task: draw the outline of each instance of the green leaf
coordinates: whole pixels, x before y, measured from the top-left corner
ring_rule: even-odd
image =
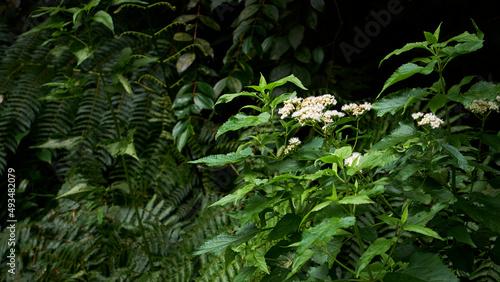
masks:
[[[438,233],[433,230],[429,228],[417,225],[406,225],[402,227],[404,230],[409,231],[415,232],[428,236],[444,241],[444,240]]]
[[[457,225],[457,226],[450,228],[446,228],[447,236],[453,237],[453,239],[459,241],[457,242],[462,242],[468,244],[473,247],[476,248],[476,246],[473,242],[471,238],[470,234],[466,227],[463,225]]]
[[[407,223],[409,225],[416,225],[425,226],[429,221],[433,219],[436,214],[437,213],[443,209],[447,207],[447,205],[443,203],[437,203],[433,205],[432,206],[430,211],[422,211],[414,215],[409,217]]]
[[[398,127],[388,136],[385,137],[371,148],[371,150],[382,150],[390,148],[395,145],[403,143],[410,139],[411,139],[417,136],[417,130],[413,122],[409,121],[404,122],[400,122]]]
[[[448,97],[444,95],[440,94],[435,94],[429,102],[429,107],[431,111],[435,114],[437,111],[438,110],[445,106],[448,100]]]
[[[379,64],[379,66],[381,65],[383,61],[387,60],[389,58],[394,55],[398,55],[404,52],[406,52],[416,48],[422,48],[430,51],[431,50],[427,47],[429,43],[425,42],[415,42],[413,43],[408,43],[404,46],[403,47],[392,52],[385,57],[383,58]]]
[[[251,191],[252,191],[255,186],[254,184],[249,184],[231,194],[227,195],[221,199],[214,203],[209,206],[209,207],[216,206],[220,206],[224,205],[228,203],[235,202],[243,198]]]
[[[419,66],[413,63],[407,63],[399,67],[384,84],[383,88],[378,95],[377,98],[382,94],[382,92],[390,86],[398,82],[408,78],[418,73],[426,75],[430,74],[434,70],[434,66],[437,62],[435,59],[425,66],[426,67]]]
[[[78,66],[84,61],[92,55],[95,51],[97,47],[98,46],[90,47],[86,46],[82,48],[73,52],[73,53],[77,58],[78,59],[77,66]]]
[[[207,253],[212,253],[217,256],[223,253],[226,248],[230,246],[237,247],[243,243],[254,237],[254,236],[261,231],[254,226],[256,225],[249,224],[244,227],[239,229],[236,234],[232,235],[225,233],[219,235],[214,238],[207,241],[203,244],[195,248],[194,255],[199,255]]]
[[[301,221],[300,217],[294,214],[287,214],[282,218],[281,218],[271,232],[269,233],[268,238],[270,240],[277,240],[293,232],[297,231]]]
[[[106,149],[112,156],[127,155],[131,156],[137,160],[139,160],[139,159],[136,153],[133,138],[134,133],[135,135],[135,130],[133,130],[129,135],[121,140],[105,145]]]
[[[218,23],[211,18],[207,16],[203,15],[200,15],[199,18],[203,24],[204,24],[208,27],[215,30],[220,31],[221,29]]]
[[[437,43],[438,40],[435,35],[426,31],[424,31],[424,35],[426,39],[427,43],[432,44]]]
[[[272,90],[275,88],[290,82],[294,84],[300,88],[304,90],[307,90],[302,83],[297,77],[292,74],[288,76],[266,85],[265,89],[273,91]]]
[[[411,256],[409,265],[402,271],[403,276],[398,275],[391,275],[387,274],[385,281],[426,281],[433,282],[437,281],[458,282],[459,280],[451,269],[446,266],[439,258],[437,254],[426,253],[420,252],[416,252]],[[403,278],[403,280],[399,280],[398,278]]]
[[[356,277],[359,277],[359,275],[364,268],[366,268],[375,256],[384,254],[397,240],[395,237],[390,239],[383,238],[379,238],[372,243],[365,251],[357,261],[356,270]]]
[[[246,260],[250,263],[251,263],[259,269],[263,271],[268,274],[270,274],[264,255],[265,253],[265,249],[266,248],[262,247],[255,250],[254,250],[247,255]]]
[[[256,272],[257,268],[254,266],[248,266],[241,269],[238,274],[235,278],[234,282],[244,282],[251,281],[252,279],[252,278]]]
[[[302,239],[298,248],[295,255],[292,267],[292,271],[287,278],[289,278],[295,274],[305,262],[307,262],[316,252],[308,249],[317,246],[326,244],[331,238],[334,235],[342,228],[346,228],[352,226],[355,222],[355,217],[351,216],[347,217],[337,218],[338,217],[324,219],[321,223],[302,232]]]
[[[260,5],[256,4],[254,4],[249,6],[248,6],[240,13],[239,18],[239,22],[241,22],[245,20],[253,15],[260,9]]]
[[[445,144],[443,145],[442,145],[450,154],[456,162],[458,167],[462,169],[467,172],[470,172],[470,167],[467,160],[465,158],[459,151],[458,149],[451,145]]]
[[[481,81],[471,86],[469,90],[461,95],[457,90],[448,94],[448,99],[459,102],[469,107],[473,101],[477,99],[483,98],[490,101],[494,100],[497,95],[500,95],[500,84],[496,84],[489,82]]]
[[[251,148],[246,148],[246,149],[239,151],[226,154],[221,154],[208,156],[194,161],[190,161],[187,163],[204,163],[208,166],[223,165],[230,163],[234,163],[242,160],[248,158],[248,157],[253,155],[252,150]]]
[[[262,8],[262,13],[268,17],[272,20],[277,23],[279,19],[279,12],[276,6],[267,4],[264,4]]]
[[[237,77],[229,76],[231,77],[227,77],[226,86],[228,89],[228,91],[235,92],[239,92],[241,91],[243,87],[241,82],[240,79],[236,78]]]
[[[275,109],[277,105],[282,103],[287,100],[292,98],[296,98],[296,92],[291,93],[283,94],[274,99],[271,103],[271,108],[274,109]]]
[[[414,97],[424,97],[429,94],[426,89],[420,88],[413,88],[411,89],[404,89],[391,94],[388,96],[378,101],[373,104],[373,109],[377,111],[377,116],[382,116],[387,113],[395,114],[399,111],[404,108],[405,109],[409,106],[407,102],[415,101]]]
[[[472,193],[470,196],[470,203],[462,199],[459,199],[459,207],[465,211],[473,220],[483,223],[486,227],[495,232],[500,233],[500,221],[498,220],[500,217],[500,198],[494,197],[480,193]]]
[[[93,20],[95,21],[103,24],[114,33],[114,29],[113,20],[111,16],[106,12],[102,10],[100,10],[94,15]]]
[[[375,202],[366,195],[349,195],[338,201],[339,204],[352,204],[356,205],[363,204],[370,204]]]
[[[220,97],[219,98],[215,105],[223,103],[227,103],[232,101],[234,99],[241,96],[247,96],[257,98],[259,98],[257,94],[256,93],[243,91],[243,92],[231,94],[225,94]]]
[[[353,175],[359,171],[367,168],[382,167],[393,161],[398,160],[399,156],[394,150],[388,149],[384,151],[370,151],[362,156],[361,157],[358,166],[353,166],[348,168],[347,175]]]
[[[93,192],[98,190],[98,188],[96,187],[91,186],[86,183],[80,183],[71,187],[71,189],[67,192],[63,194],[56,197],[55,199],[58,199],[70,196],[77,196],[81,194],[84,194]],[[59,190],[62,191],[62,190],[63,189]]]
[[[316,10],[320,12],[324,12],[325,7],[325,3],[324,0],[310,0],[310,3],[312,7]]]
[[[180,32],[176,32],[178,33],[175,33],[173,39],[176,41],[182,41],[180,42],[188,41],[192,41],[194,39],[193,36],[187,33]]]
[[[207,109],[211,110],[214,109],[214,103],[212,99],[206,96],[199,93],[196,93],[195,97],[194,95],[194,104],[200,108],[201,109]]]
[[[243,113],[238,113],[237,115],[233,116],[218,129],[215,139],[216,139],[222,134],[228,131],[233,131],[238,130],[245,127],[256,126],[268,122],[270,118],[270,113],[264,112],[257,116],[248,116]]]
[[[178,60],[176,64],[176,68],[179,74],[185,71],[194,61],[196,57],[195,53],[191,52],[189,52],[184,54],[178,59]]]
[[[303,25],[297,25],[290,29],[288,36],[289,42],[291,46],[295,49],[301,44],[304,36],[304,33],[305,29]]]
[[[270,53],[270,59],[273,60],[279,60],[284,53],[291,47],[288,37],[282,37],[278,38],[272,49]]]
[[[323,48],[319,47],[317,47],[313,50],[312,55],[313,59],[317,64],[321,64],[323,61],[325,56]]]

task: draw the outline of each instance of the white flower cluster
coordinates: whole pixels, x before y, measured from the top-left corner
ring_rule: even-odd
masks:
[[[304,99],[300,98],[293,98],[288,100],[284,102],[284,107],[279,110],[278,113],[281,114],[281,119],[283,119],[290,116],[295,119],[298,120],[301,125],[305,125],[308,121],[317,122],[321,121],[323,117],[323,111],[329,106],[338,104],[333,95],[330,94],[326,94],[321,96],[315,97],[309,97]]]
[[[490,111],[494,111],[499,112],[499,108],[498,103],[500,103],[500,96],[496,96],[496,101],[489,101],[483,98],[474,100],[471,104],[470,106],[465,106],[465,108],[474,113],[483,115],[488,112]]]
[[[437,128],[444,124],[444,121],[440,119],[432,113],[428,113],[424,114],[420,112],[418,112],[412,114],[413,119],[417,120],[419,126],[428,124],[433,128]]]
[[[366,102],[363,104],[358,105],[354,103],[344,105],[341,109],[347,113],[355,116],[359,116],[363,114],[367,111],[371,110],[372,106],[371,103]]]
[[[353,166],[353,164],[354,160],[356,160],[356,164],[354,166],[358,166],[361,154],[358,152],[354,152],[350,157],[344,160],[344,165],[347,166]]]
[[[294,137],[289,140],[289,144],[285,149],[284,153],[285,155],[288,154],[296,149],[301,143],[301,142],[298,137]]]

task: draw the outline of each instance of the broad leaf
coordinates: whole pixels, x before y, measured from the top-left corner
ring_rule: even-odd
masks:
[[[228,246],[236,247],[247,241],[255,236],[255,235],[261,231],[252,224],[249,224],[244,227],[239,229],[236,234],[232,235],[225,233],[219,235],[214,238],[207,241],[203,244],[195,248],[194,255],[199,255],[207,253],[212,253],[216,255],[221,255]]]
[[[416,48],[422,48],[430,51],[430,49],[426,46],[428,46],[428,42],[415,42],[413,43],[409,43],[407,44],[403,47],[392,52],[384,57],[379,64],[379,66],[381,65],[383,61],[387,60],[389,58],[394,55],[398,55],[404,52],[406,52]]]
[[[378,95],[377,98],[381,95],[382,92],[390,86],[398,82],[408,78],[418,73],[426,75],[430,74],[434,70],[434,66],[437,62],[436,60],[432,60],[426,67],[419,66],[413,63],[407,63],[399,67],[384,84],[383,88]]]
[[[438,233],[433,230],[432,229],[417,225],[406,225],[402,227],[404,230],[409,231],[415,232],[428,236],[441,240],[444,240]]]
[[[399,125],[390,135],[385,137],[371,148],[371,150],[382,150],[393,147],[395,145],[403,143],[412,138],[417,137],[417,130],[413,123],[414,122],[400,122]]]
[[[221,154],[208,156],[194,161],[189,161],[189,163],[204,163],[208,166],[223,165],[230,163],[238,162],[239,161],[248,158],[248,157],[253,155],[252,150],[251,148],[246,148],[246,149],[236,152],[234,152],[226,154]]]
[[[103,24],[114,33],[114,29],[113,20],[111,16],[106,12],[102,10],[100,10],[94,15],[93,20],[95,21]]]
[[[294,214],[287,214],[282,218],[281,218],[271,232],[269,233],[268,238],[270,240],[276,240],[281,238],[291,233],[296,231],[300,225],[301,219],[300,217]]]
[[[397,237],[394,237],[390,239],[383,238],[379,238],[372,243],[365,251],[357,261],[356,270],[356,277],[359,277],[359,275],[364,268],[366,268],[375,256],[383,254],[397,241]]]
[[[218,129],[215,139],[216,139],[222,134],[228,131],[235,131],[245,127],[256,126],[268,122],[270,118],[270,113],[264,112],[257,116],[248,116],[243,113],[238,113],[237,115],[233,116]]]
[[[238,97],[243,96],[247,96],[257,98],[259,98],[256,93],[243,91],[245,92],[236,93],[232,94],[225,94],[220,97],[219,98],[215,105],[222,103],[227,103]]]
[[[387,113],[395,114],[399,111],[404,108],[405,109],[409,106],[409,102],[417,102],[421,99],[429,94],[426,89],[420,88],[414,88],[410,89],[406,89],[395,92],[384,98],[378,101],[373,104],[373,109],[377,111],[377,116],[382,116]],[[421,98],[416,100],[415,97]]]

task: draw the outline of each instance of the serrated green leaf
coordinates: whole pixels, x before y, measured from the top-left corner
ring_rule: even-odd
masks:
[[[458,282],[459,280],[451,269],[446,266],[439,258],[438,255],[429,253],[417,252],[411,256],[409,265],[401,272],[408,278],[409,277],[413,278],[410,281],[437,281]],[[409,281],[409,280],[404,279],[398,281]]]
[[[434,35],[435,34],[430,33],[426,31],[424,31],[424,35],[426,39],[427,43],[432,44],[437,43],[438,40],[437,39]]]
[[[245,282],[253,280],[251,279],[254,275],[256,272],[257,268],[254,266],[248,266],[241,269],[238,274],[235,278],[234,282]]]
[[[433,230],[429,228],[417,225],[406,225],[402,227],[404,230],[409,231],[415,232],[428,236],[441,240],[444,240],[438,233]]]
[[[243,113],[238,113],[237,115],[233,116],[218,129],[215,139],[216,139],[222,134],[228,131],[233,131],[238,130],[242,128],[259,125],[268,122],[270,118],[270,113],[265,112],[255,116],[248,116]]]
[[[389,78],[384,84],[383,88],[378,95],[377,98],[382,94],[382,92],[390,86],[398,82],[406,79],[416,74],[422,74],[426,75],[430,74],[433,70],[434,66],[437,62],[435,59],[425,66],[426,67],[419,66],[413,63],[408,63],[404,64],[397,69]]]
[[[395,237],[390,239],[383,238],[379,238],[372,243],[365,251],[357,261],[356,270],[356,277],[359,277],[359,275],[364,268],[366,268],[375,256],[384,254],[397,240]]]
[[[430,51],[431,50],[427,47],[429,43],[425,42],[415,42],[413,43],[407,43],[406,45],[399,49],[397,49],[392,52],[384,57],[379,64],[379,66],[381,65],[383,61],[387,60],[389,58],[394,55],[398,55],[404,52],[406,52],[416,48],[422,48]]]
[[[470,106],[474,100],[483,98],[491,101],[495,99],[496,96],[500,95],[500,84],[496,84],[489,82],[481,81],[471,86],[467,92],[461,94],[457,91],[449,92],[448,97],[451,100],[459,102],[466,106]]]
[[[401,144],[414,137],[417,136],[417,130],[413,122],[400,122],[398,127],[394,131],[390,133],[390,135],[385,137],[371,148],[371,150],[382,150],[390,148],[397,144]]]
[[[268,274],[270,274],[264,255],[265,253],[265,249],[266,248],[262,247],[255,250],[254,250],[247,255],[246,260],[250,263],[251,263],[255,266],[262,271],[263,271]]]
[[[301,266],[311,258],[316,252],[309,249],[313,247],[326,244],[331,238],[334,235],[342,228],[346,228],[352,226],[355,222],[355,217],[351,216],[341,218],[328,218],[324,220],[319,224],[306,230],[302,234],[302,239],[295,255],[292,267],[292,271],[288,276],[288,278],[292,276],[299,270]]]
[[[225,94],[220,97],[219,98],[216,103],[215,105],[223,103],[227,103],[232,101],[234,99],[241,96],[247,96],[257,98],[259,98],[257,94],[256,93],[243,91],[243,92],[231,94]]]
[[[203,244],[195,248],[194,255],[199,255],[207,253],[212,253],[218,256],[223,253],[226,248],[230,246],[236,247],[247,241],[261,231],[255,227],[255,225],[250,224],[240,229],[236,232],[237,233],[232,235],[225,233],[219,235],[214,238],[207,241]]]
[[[366,195],[348,195],[337,202],[340,204],[351,204],[355,205],[366,204],[370,204],[375,202]]]
[[[208,156],[194,161],[190,161],[187,163],[204,163],[208,166],[223,165],[230,163],[234,163],[247,158],[253,155],[252,150],[251,148],[246,148],[246,149],[236,152],[234,152],[226,154],[221,154]]]
[[[377,112],[377,116],[382,116],[387,113],[395,114],[402,109],[406,109],[409,105],[410,100],[414,97],[424,97],[429,94],[426,89],[420,88],[413,88],[411,89],[404,89],[393,93],[388,96],[381,99],[373,104],[373,109]],[[411,101],[416,102],[415,99]]]
[[[435,114],[437,111],[438,110],[445,106],[448,100],[448,97],[444,95],[440,94],[435,94],[429,102],[429,107],[431,111]]]

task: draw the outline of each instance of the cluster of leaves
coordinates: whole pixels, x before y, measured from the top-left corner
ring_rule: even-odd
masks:
[[[500,231],[497,219],[500,203],[498,159],[500,139],[498,131],[489,132],[484,129],[491,110],[476,116],[482,121],[480,128],[457,124],[460,117],[449,114],[453,107],[468,107],[478,99],[494,103],[500,96],[500,86],[486,82],[479,82],[465,89],[474,77],[466,77],[459,84],[447,86],[443,74],[445,67],[455,57],[478,50],[483,45],[483,34],[475,25],[476,33],[465,33],[439,43],[440,27],[434,33],[424,32],[426,41],[408,44],[388,55],[385,59],[419,47],[431,53],[426,57],[419,57],[397,69],[385,83],[382,92],[394,84],[417,74],[437,74],[438,80],[429,87],[396,91],[372,104],[378,115],[400,115],[404,120],[386,137],[368,142],[370,146],[359,156],[353,151],[360,151],[359,139],[371,139],[370,128],[359,128],[359,121],[364,116],[340,117],[327,127],[318,127],[314,119],[308,122],[320,135],[307,138],[295,151],[283,153],[289,139],[293,137],[300,125],[295,119],[288,121],[280,119],[276,112],[277,106],[286,100],[296,97],[296,93],[273,95],[273,89],[289,82],[306,89],[294,75],[268,84],[262,77],[259,84],[250,88],[256,91],[222,95],[217,103],[228,103],[240,96],[252,96],[258,104],[245,106],[256,111],[256,115],[238,113],[220,127],[216,135],[248,128],[240,137],[243,142],[234,153],[206,157],[190,162],[212,166],[239,163],[245,166],[239,177],[241,183],[234,191],[211,206],[233,205],[244,208],[230,215],[240,221],[240,227],[236,232],[220,234],[197,248],[195,254],[211,253],[226,260],[226,264],[240,263],[242,268],[235,281],[257,280],[268,281],[327,281],[349,279],[396,281],[457,281],[461,278],[497,281],[500,277],[499,245],[496,239]],[[432,111],[434,119],[444,118],[444,126],[416,125],[411,111]]]

